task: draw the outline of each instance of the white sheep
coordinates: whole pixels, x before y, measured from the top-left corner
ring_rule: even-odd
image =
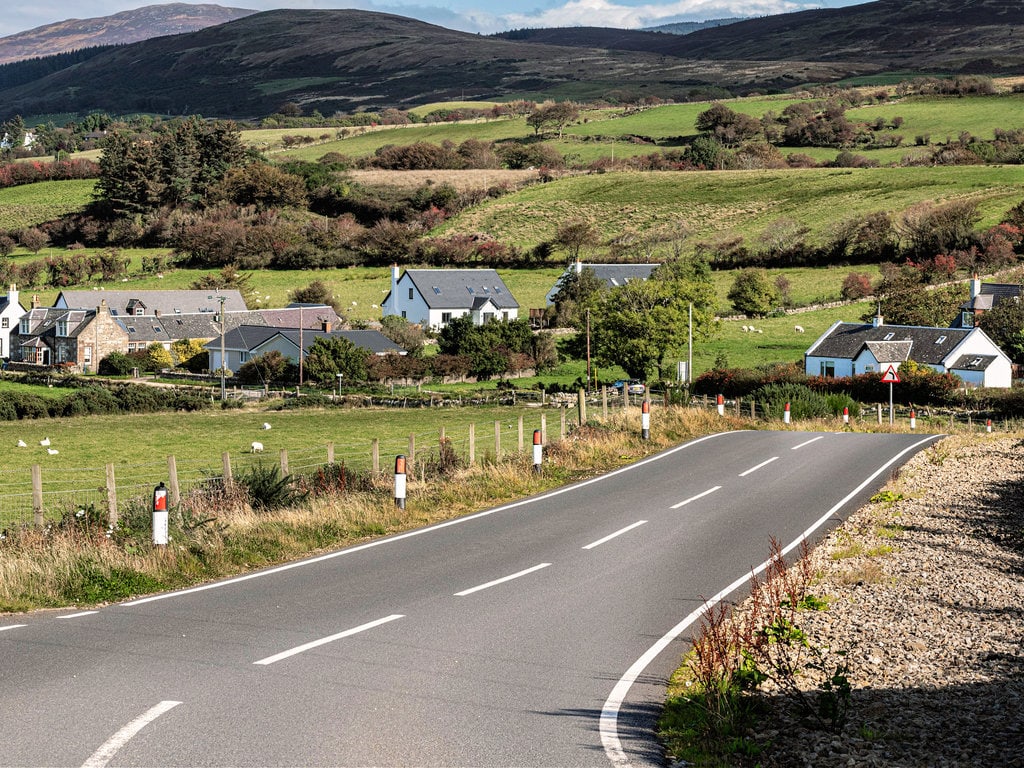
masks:
[[[47,448],[47,453],[50,455],[56,455],[60,452],[56,449],[52,448]]]
[[[263,444],[258,441],[253,441],[251,444],[251,453],[259,453],[263,452],[264,448]]]
[[[762,334],[763,333],[763,329],[757,328],[756,331],[758,334]]]
[[[797,324],[794,328],[794,330],[798,333],[804,333],[805,329],[801,326]]]
[[[742,332],[748,332],[752,329],[747,325],[742,325],[741,328]]]
[[[264,430],[270,430],[271,428],[271,424],[264,422],[262,426],[263,431]]]
[[[19,439],[17,443],[18,448],[19,447],[27,447],[27,445],[24,441],[24,440]]]
[[[40,441],[40,446],[46,447],[50,445],[51,443],[50,439],[47,437]]]

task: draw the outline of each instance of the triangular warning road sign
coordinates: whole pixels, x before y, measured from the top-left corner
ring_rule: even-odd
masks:
[[[894,366],[893,365],[889,365],[886,370],[881,379],[881,383],[888,383],[892,384],[896,383],[900,383],[900,379]]]

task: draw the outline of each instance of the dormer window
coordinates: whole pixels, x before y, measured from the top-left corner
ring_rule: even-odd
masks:
[[[28,317],[20,319],[19,328],[19,334],[28,334],[30,331],[30,321]]]
[[[55,332],[57,336],[62,337],[66,337],[68,334],[68,324],[66,319],[61,319],[56,322],[55,327]]]

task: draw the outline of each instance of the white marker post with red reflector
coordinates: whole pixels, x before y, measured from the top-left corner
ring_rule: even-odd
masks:
[[[400,509],[405,509],[405,505],[407,489],[407,480],[406,457],[403,455],[397,455],[395,462],[394,489],[394,495],[395,505]]]
[[[642,440],[648,440],[650,436],[650,401],[646,398],[642,403],[641,413],[642,427]]]
[[[541,430],[538,429],[533,431],[533,466],[535,474],[541,472],[542,459],[543,451]]]
[[[720,393],[717,397],[717,411],[720,416],[724,416],[724,396]]]
[[[787,402],[784,407],[783,420],[785,424],[791,424],[791,417],[790,404],[791,403]]]

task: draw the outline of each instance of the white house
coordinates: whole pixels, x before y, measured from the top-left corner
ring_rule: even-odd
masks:
[[[899,365],[909,359],[943,373],[954,373],[970,386],[1008,388],[1012,383],[1012,364],[1007,355],[979,328],[940,328],[883,324],[882,317],[876,317],[871,324],[835,322],[804,354],[806,374],[811,376],[846,377],[871,372],[885,372],[890,365],[898,371]]]
[[[561,289],[567,277],[572,274],[580,274],[584,268],[591,270],[598,279],[602,281],[606,288],[612,288],[621,286],[633,280],[647,280],[656,268],[661,265],[655,263],[627,264],[583,263],[578,260],[568,266],[546,295],[546,301],[548,305],[553,305],[555,296]]]
[[[0,358],[10,358],[10,341],[12,330],[17,328],[21,318],[28,311],[20,304],[18,291],[15,284],[10,284],[6,297],[0,297]]]
[[[412,323],[439,330],[453,319],[470,314],[475,324],[482,324],[492,319],[507,321],[518,318],[519,304],[494,269],[406,269],[403,274],[395,265],[392,269],[391,290],[381,304],[383,316],[398,315]]]

